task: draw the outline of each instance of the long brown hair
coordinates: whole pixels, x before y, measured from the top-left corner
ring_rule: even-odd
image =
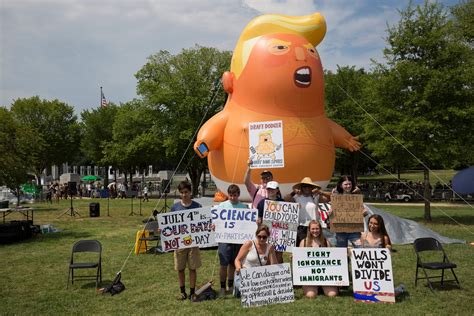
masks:
[[[379,230],[380,231],[378,231],[381,236],[382,243],[382,247],[385,248],[386,246],[385,240],[385,236],[387,236],[388,239],[391,244],[390,238],[386,230],[383,218],[382,216],[377,214],[374,214],[369,217],[368,222],[369,223],[372,218],[376,219],[378,224]]]
[[[320,230],[320,234],[317,238],[320,244],[320,247],[327,247],[327,241],[324,236],[323,234],[323,230],[320,222],[316,220],[311,220],[308,226],[308,229],[306,239],[306,247],[310,247],[310,246],[312,243],[312,236],[310,230],[312,224],[315,224],[319,226]]]

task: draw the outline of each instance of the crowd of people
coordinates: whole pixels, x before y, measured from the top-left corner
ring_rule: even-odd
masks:
[[[268,242],[270,231],[269,227],[262,224],[264,200],[285,201],[292,201],[300,204],[296,245],[300,247],[333,247],[324,235],[319,216],[318,203],[331,201],[331,194],[356,194],[361,192],[360,188],[355,185],[350,176],[342,176],[332,192],[323,192],[320,186],[312,182],[310,178],[305,178],[293,187],[293,192],[283,199],[272,173],[266,170],[260,173],[260,183],[256,184],[251,181],[251,167],[252,161],[249,161],[244,180],[248,192],[252,198],[251,207],[258,209],[257,220],[257,229],[255,233],[255,239],[249,240],[242,245],[236,244],[218,243],[218,253],[220,264],[220,287],[219,296],[222,297],[229,293],[233,292],[234,282],[234,275],[247,268],[274,264],[283,263],[283,253],[275,250]],[[362,233],[342,232],[336,234],[336,247],[347,247],[349,242],[356,248],[364,247],[369,248],[386,248],[391,249],[391,243],[384,224],[383,218],[378,215],[371,215],[368,220],[368,230]],[[197,269],[202,265],[199,247],[175,250],[174,254],[175,264],[175,269],[178,273],[180,291],[179,300],[184,300],[192,297],[195,292]],[[187,182],[181,182],[178,187],[181,199],[171,207],[171,212],[176,211],[201,207],[201,205],[191,199],[191,184]],[[219,207],[247,208],[248,206],[239,201],[240,190],[237,185],[233,184],[228,187],[228,200],[221,203]],[[318,286],[303,286],[303,290],[306,297],[313,298],[318,295]],[[322,291],[326,296],[338,296],[338,288],[334,286],[323,286]],[[185,278],[185,272],[186,266],[189,270],[190,282],[190,296],[186,293]],[[367,209],[361,209],[361,216],[368,216]]]

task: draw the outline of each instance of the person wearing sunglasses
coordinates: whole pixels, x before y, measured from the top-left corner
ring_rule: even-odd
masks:
[[[243,269],[253,267],[263,266],[271,264],[277,264],[277,260],[275,255],[275,251],[272,245],[267,242],[270,232],[268,226],[264,225],[260,225],[256,231],[256,239],[245,242],[242,246],[234,262],[235,268],[236,273],[240,273],[240,270]]]

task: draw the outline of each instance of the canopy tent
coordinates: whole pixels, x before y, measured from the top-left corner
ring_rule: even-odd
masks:
[[[101,180],[101,177],[94,175],[87,175],[83,177],[80,179],[83,181],[97,181]]]
[[[453,190],[457,192],[459,194],[470,194],[474,193],[474,166],[471,166],[471,167],[464,169],[460,171],[454,176],[452,180],[452,184]]]

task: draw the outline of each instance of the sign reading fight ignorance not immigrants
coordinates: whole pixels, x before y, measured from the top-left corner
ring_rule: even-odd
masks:
[[[352,254],[352,274],[354,297],[356,301],[363,301],[368,303],[379,302],[395,303],[391,257],[390,251],[387,249],[365,248],[353,249]]]
[[[257,122],[249,123],[249,156],[253,162],[251,166],[252,169],[269,168],[284,168],[283,133],[283,125],[282,121],[270,121],[268,122]]]
[[[242,306],[246,307],[267,305],[272,304],[294,302],[294,293],[292,281],[291,268],[289,263],[284,263],[282,264],[256,267],[252,268],[242,269],[240,271],[241,278],[240,282],[241,302]]]
[[[254,239],[256,229],[257,229],[256,221],[257,215],[257,209],[229,208],[216,208],[211,210],[212,222],[215,226],[215,242],[222,243],[243,244],[245,241]]]
[[[332,216],[330,222],[330,232],[360,232],[364,231],[364,226],[363,211],[364,207],[363,202],[363,195],[351,194],[344,195],[332,194],[331,199]]]
[[[349,285],[347,250],[346,248],[321,248],[299,247],[293,249],[293,283],[296,285],[331,286],[345,286]]]
[[[282,251],[291,252],[294,247],[296,247],[297,229],[300,205],[297,203],[283,202],[279,201],[265,200],[264,205],[263,223],[270,228],[270,234],[268,242],[273,245],[276,251]]]
[[[211,210],[208,208],[199,208],[189,210],[158,214],[158,221],[161,232],[161,243],[164,251],[169,251],[184,248],[197,247],[202,248],[211,247],[216,245],[214,237],[216,235],[212,232],[211,225]]]

